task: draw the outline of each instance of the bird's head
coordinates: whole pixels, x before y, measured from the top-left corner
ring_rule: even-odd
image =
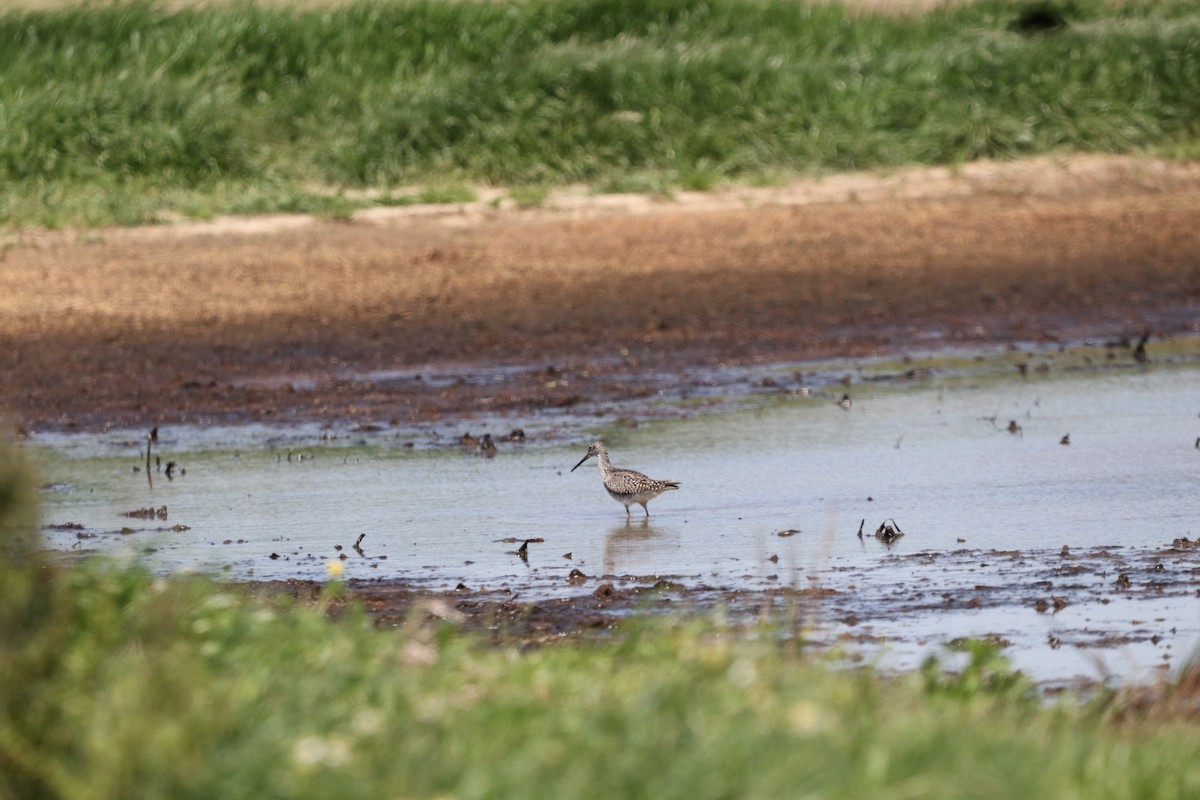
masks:
[[[585,456],[572,468],[572,472],[590,458],[598,456],[602,453],[606,453],[606,449],[604,443],[598,440],[591,443]]]

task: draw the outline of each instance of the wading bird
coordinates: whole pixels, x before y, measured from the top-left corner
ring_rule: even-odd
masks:
[[[642,506],[648,518],[649,514],[647,503],[665,491],[679,488],[679,482],[664,480],[654,480],[639,472],[631,470],[614,468],[610,462],[607,449],[602,441],[597,440],[590,444],[586,455],[572,468],[572,472],[589,458],[598,456],[599,468],[604,486],[611,497],[626,506],[627,521],[630,517],[630,506],[635,503]]]

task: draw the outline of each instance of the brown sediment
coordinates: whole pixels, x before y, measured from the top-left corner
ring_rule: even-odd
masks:
[[[448,623],[499,644],[528,646],[609,636],[622,629],[631,614],[678,613],[709,614],[718,609],[725,624],[757,626],[766,621],[804,646],[819,650],[848,644],[889,645],[906,638],[929,636],[930,614],[989,608],[1037,608],[1037,613],[1047,615],[1045,649],[1067,647],[1096,655],[1097,672],[1086,681],[1066,674],[1046,686],[1062,688],[1104,684],[1103,656],[1134,644],[1149,645],[1162,660],[1161,665],[1187,663],[1187,636],[1154,615],[1117,624],[1091,623],[1087,615],[1066,620],[1056,616],[1068,607],[1101,607],[1115,600],[1188,601],[1200,592],[1200,553],[1170,548],[1130,550],[1097,545],[1064,555],[1053,549],[1024,551],[968,550],[914,553],[903,557],[917,576],[933,576],[933,583],[913,582],[905,587],[870,579],[868,573],[885,565],[861,568],[852,592],[817,579],[802,587],[776,586],[763,589],[733,589],[701,584],[691,586],[659,576],[613,575],[585,576],[561,597],[524,598],[519,588],[486,589],[479,587],[440,588],[426,583],[391,579],[350,581],[332,593],[326,584],[309,580],[260,581],[243,585],[255,595],[287,595],[305,604],[323,604],[330,616],[341,616],[350,603],[359,605],[380,628],[396,628]],[[998,575],[972,587],[935,582],[951,562],[960,566],[982,560],[1010,562]],[[978,637],[1006,649],[1015,633],[1027,634],[1018,622],[1015,629],[981,633]],[[1135,696],[1124,713],[1145,713],[1146,698]],[[1112,585],[1114,570],[1131,577],[1125,587]],[[1196,702],[1194,669],[1186,673],[1193,686],[1187,702]],[[1070,559],[1079,569],[1064,574],[1061,560]]]
[[[1148,327],[1163,335],[1194,326],[1200,286],[1200,167],[1192,164],[1089,157],[1070,160],[971,165],[961,171],[915,170],[888,176],[837,176],[769,190],[732,190],[665,201],[561,194],[539,210],[493,209],[485,205],[361,214],[347,223],[283,217],[87,232],[7,233],[0,277],[0,411],[24,429],[82,429],[213,420],[418,420],[481,410],[545,408],[629,395],[621,376],[653,369],[664,382],[697,366],[854,354],[926,344],[1057,338],[1083,331],[1137,337]],[[371,371],[441,365],[502,365],[526,366],[494,384],[361,381]],[[555,364],[588,373],[586,380],[554,381]]]

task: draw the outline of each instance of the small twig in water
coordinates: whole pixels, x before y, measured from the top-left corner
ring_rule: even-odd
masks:
[[[1151,334],[1150,330],[1146,330],[1133,351],[1133,356],[1135,361],[1140,364],[1146,364],[1148,359],[1145,346]]]

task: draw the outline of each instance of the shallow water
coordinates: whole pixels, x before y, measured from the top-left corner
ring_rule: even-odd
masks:
[[[507,590],[524,600],[591,591],[601,580],[642,585],[664,576],[747,613],[798,608],[810,622],[809,635],[828,644],[840,643],[886,666],[908,667],[954,637],[991,635],[1008,642],[1007,655],[1041,681],[1064,682],[1077,676],[1137,680],[1186,660],[1200,640],[1200,551],[1172,548],[1173,539],[1200,534],[1196,487],[1200,479],[1200,369],[1186,365],[1003,379],[939,378],[913,383],[855,383],[849,410],[832,403],[838,391],[745,396],[718,413],[695,413],[681,400],[673,416],[630,427],[613,421],[638,412],[615,407],[599,417],[584,413],[381,430],[257,427],[163,429],[155,453],[179,464],[172,478],[144,470],[144,431],[38,436],[46,477],[45,524],[47,542],[55,551],[131,552],[159,570],[209,569],[234,579],[325,578],[327,562],[341,557],[349,579],[398,579],[435,589]],[[570,472],[595,435],[608,441],[614,463],[682,482],[682,489],[652,500],[648,522],[635,505],[632,523],[602,489],[594,460]],[[450,444],[465,429],[502,433],[520,424],[531,437],[525,444],[500,443],[494,460]],[[906,534],[890,546],[871,535],[887,519]],[[130,519],[123,512],[166,505],[167,519]],[[833,590],[817,603],[779,587]],[[590,576],[582,587],[566,581],[573,568]],[[528,562],[514,551],[530,538]]]

